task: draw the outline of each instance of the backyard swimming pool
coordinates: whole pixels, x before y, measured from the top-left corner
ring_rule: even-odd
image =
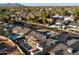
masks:
[[[17,35],[13,34],[8,37],[12,40],[16,40],[17,39]]]

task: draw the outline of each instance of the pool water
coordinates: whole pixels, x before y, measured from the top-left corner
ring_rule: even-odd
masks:
[[[16,40],[17,39],[17,35],[13,34],[8,37],[12,40]]]

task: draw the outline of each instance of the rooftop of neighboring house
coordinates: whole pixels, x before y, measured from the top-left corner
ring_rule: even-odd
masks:
[[[60,14],[56,14],[52,17],[58,19],[62,19],[64,17],[59,15]]]
[[[14,33],[24,33],[24,34],[30,31],[30,29],[28,28],[23,28],[19,26],[17,26],[13,28],[12,31]]]
[[[25,38],[29,38],[27,39],[30,40],[37,44],[38,42],[43,48],[53,43],[55,43],[55,40],[51,38],[46,38],[46,36],[38,32],[32,31],[33,32],[29,33],[30,34],[25,36]],[[30,43],[31,42],[27,43],[30,44]],[[34,45],[34,44],[33,43],[33,45]]]
[[[74,43],[70,45],[70,47],[78,51],[79,51],[79,41],[75,42]]]
[[[41,41],[34,37],[35,36],[30,35],[26,35],[25,38],[27,38],[27,43],[34,48],[33,51],[36,47],[37,49],[36,45],[39,44],[43,47],[45,47],[45,43],[44,45],[45,40]],[[30,41],[30,42],[29,43],[29,41]]]
[[[79,23],[73,22],[73,21],[68,24],[74,26],[79,26]]]
[[[9,55],[9,54],[16,55],[21,55],[21,52],[20,51],[11,40],[3,36],[0,36],[0,54],[6,55],[4,54]]]
[[[46,45],[49,45],[53,43],[53,39],[46,39]]]
[[[78,38],[79,40],[79,34],[69,34],[69,36],[75,38],[73,39]]]
[[[63,32],[57,35],[52,37],[52,39],[54,39],[62,41],[67,40],[65,39],[69,37],[67,36],[69,36],[67,32]]]
[[[69,40],[67,43],[67,45],[75,50],[73,54],[78,55],[79,51],[79,46],[78,48],[79,42],[79,40],[77,39],[71,39],[73,40]]]
[[[66,16],[64,17],[64,21],[69,20],[69,21],[73,21],[74,20],[72,15],[70,16]]]
[[[35,31],[32,31],[28,34],[33,36],[37,39],[33,39],[35,40],[40,43],[40,42],[44,42],[46,38],[47,37]]]
[[[62,24],[63,24],[64,20],[57,20],[55,24],[59,24],[57,23]]]
[[[35,37],[30,35],[31,36],[26,35],[25,38],[26,39],[28,44],[33,47],[36,47],[36,44],[34,44],[38,42],[34,41],[37,39]],[[33,41],[31,44],[30,40]],[[28,40],[29,40],[29,41],[28,42]],[[34,43],[33,44],[33,42],[34,42]]]
[[[70,40],[66,43],[68,46],[70,46],[78,41],[77,39],[72,39]]]
[[[72,38],[65,42],[61,43],[58,44],[55,48],[48,52],[52,54],[53,53],[57,55],[69,55],[73,54],[74,55],[78,55],[79,53],[79,49],[78,44],[79,46],[79,39],[78,41],[79,38],[74,38],[75,36],[73,34],[73,38],[71,35]],[[70,53],[69,54],[68,49],[69,47],[73,49],[74,52]]]
[[[67,50],[68,46],[65,45],[61,43],[59,44],[52,50],[48,52],[52,54],[53,53],[57,55],[69,55],[68,51]],[[61,54],[61,52],[62,52],[62,53]]]
[[[32,36],[30,36],[26,35],[24,41],[25,39],[26,43],[32,48],[28,51],[31,52],[35,54],[37,54],[41,51],[36,47],[37,42],[35,41],[31,41],[37,39]]]

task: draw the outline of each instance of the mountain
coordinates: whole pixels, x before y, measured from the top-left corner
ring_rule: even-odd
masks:
[[[0,7],[4,7],[15,6],[20,7],[18,6],[23,6],[23,5],[16,3],[0,3]]]

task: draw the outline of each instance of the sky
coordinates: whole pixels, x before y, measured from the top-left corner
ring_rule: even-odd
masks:
[[[79,6],[79,3],[19,3],[26,6]]]

